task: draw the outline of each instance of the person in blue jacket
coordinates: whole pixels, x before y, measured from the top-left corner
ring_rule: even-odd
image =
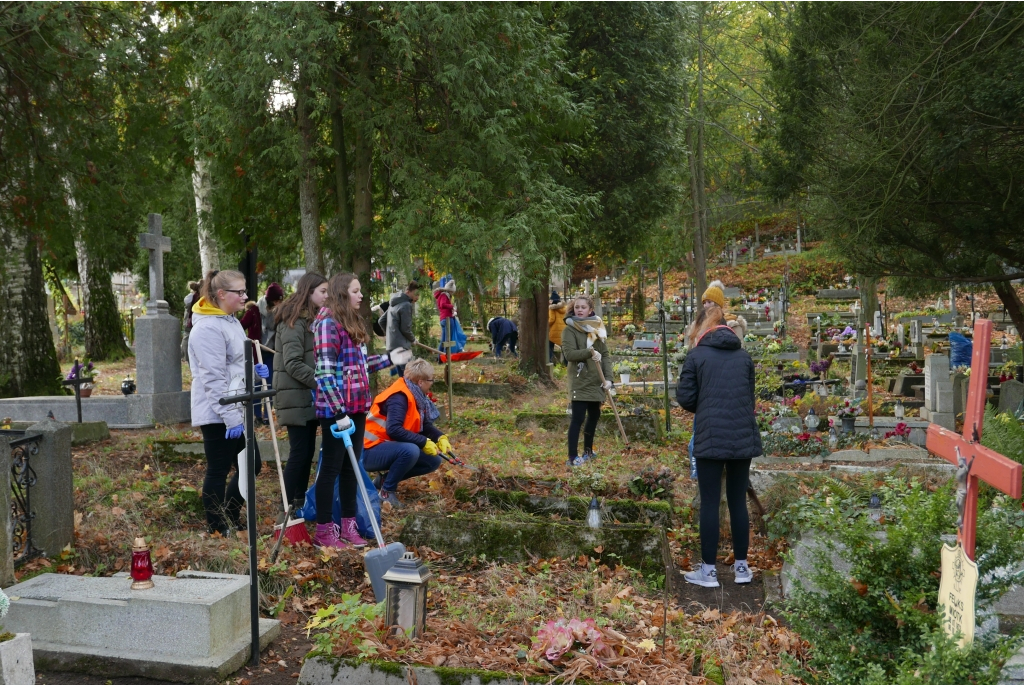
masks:
[[[725,477],[735,560],[734,569],[735,583],[750,583],[753,575],[747,563],[749,540],[749,518],[746,501],[751,460],[762,454],[761,436],[755,419],[755,375],[753,362],[735,331],[726,324],[723,310],[714,303],[705,310],[705,320],[696,334],[695,343],[685,359],[677,388],[677,401],[683,409],[694,413],[693,451],[701,500],[700,517],[701,564],[698,568],[684,575],[685,581],[705,587],[719,587],[716,566],[719,537],[719,506],[723,471]]]

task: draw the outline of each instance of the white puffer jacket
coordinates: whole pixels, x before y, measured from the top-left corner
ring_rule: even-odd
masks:
[[[244,390],[244,347],[248,342],[244,330],[236,317],[229,315],[200,314],[206,300],[200,300],[193,311],[193,327],[189,336],[188,349],[191,373],[193,378],[191,388],[191,413],[193,426],[222,423],[229,428],[243,423],[244,416],[241,404],[220,405],[219,400],[223,397]]]

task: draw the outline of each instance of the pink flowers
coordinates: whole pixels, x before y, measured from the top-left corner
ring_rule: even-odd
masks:
[[[559,659],[578,643],[586,649],[590,654],[598,654],[606,650],[607,646],[602,641],[603,636],[593,619],[578,620],[574,618],[570,620],[560,619],[556,621],[549,621],[538,629],[537,634],[533,639],[534,643],[533,652],[543,652],[548,661],[553,662]]]

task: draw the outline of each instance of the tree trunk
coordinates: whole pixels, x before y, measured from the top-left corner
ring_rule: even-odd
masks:
[[[350,205],[350,194],[348,186],[349,173],[347,161],[347,146],[345,136],[343,109],[340,93],[341,87],[339,76],[336,71],[332,73],[332,143],[335,153],[335,174],[337,213],[335,219],[335,241],[339,252],[338,267],[341,271],[352,271],[352,258],[349,243],[352,232],[352,217]]]
[[[311,92],[308,78],[305,73],[301,73],[295,92],[296,114],[299,136],[299,195],[301,231],[306,271],[322,274],[325,272],[320,233],[320,214],[314,153],[315,128],[309,114]]]
[[[877,288],[878,282],[876,278],[862,276],[857,278],[860,291],[861,306],[863,311],[863,322],[869,324],[873,324],[874,320],[874,313],[878,308]],[[864,332],[861,330],[857,333],[862,336]]]
[[[548,272],[546,269],[530,292],[520,285],[519,361],[520,369],[526,374],[536,374],[543,383],[551,385],[552,381],[547,364],[548,360]],[[530,278],[522,278],[521,283],[530,281]]]
[[[197,230],[201,264],[202,276],[212,270],[220,270],[219,250],[212,232],[212,183],[209,162],[197,149],[194,156],[194,165],[192,175],[192,180],[196,209]]]
[[[82,290],[88,295],[85,304],[85,343],[86,355],[93,361],[107,360],[116,361],[132,355],[125,341],[121,320],[112,286],[109,269],[101,268],[102,260],[90,259],[93,267],[89,270],[87,287]]]
[[[1014,287],[1010,281],[999,281],[993,283],[995,291],[1004,305],[1008,314],[1016,327],[1019,335],[1024,334],[1024,306],[1018,296]]]
[[[4,332],[4,344],[0,346],[0,397],[10,397],[66,394],[60,382],[60,369],[48,320],[45,290],[40,259],[36,242],[28,238],[20,227],[13,227],[0,221],[0,327]]]
[[[365,292],[369,293],[369,275],[372,251],[373,208],[372,167],[373,157],[372,152],[373,138],[372,123],[372,97],[374,86],[372,67],[374,33],[368,22],[369,18],[364,16],[359,23],[358,80],[363,91],[358,104],[362,111],[356,111],[354,166],[354,220],[349,249],[352,271],[358,276]],[[368,322],[370,315],[370,297],[364,297],[360,311]]]

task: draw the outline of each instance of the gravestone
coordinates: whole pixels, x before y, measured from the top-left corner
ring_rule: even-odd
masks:
[[[170,251],[170,239],[162,236],[162,217],[157,214],[149,214],[149,232],[140,236],[140,245],[150,251],[150,299],[147,303],[147,314],[135,320],[136,381],[138,393],[127,396],[96,396],[82,399],[82,420],[88,422],[103,422],[113,428],[146,428],[158,424],[170,424],[188,421],[191,416],[190,393],[181,389],[180,320],[169,314],[163,291],[163,254]],[[52,414],[58,421],[73,422],[78,419],[75,399],[65,395],[0,399],[0,416],[9,416],[18,421],[42,421]]]
[[[897,396],[910,397],[914,396],[913,386],[922,385],[925,377],[921,374],[914,374],[908,373],[902,374],[896,377],[892,393]]]
[[[71,450],[73,432],[70,425],[47,419],[33,425],[26,430],[27,434],[42,434],[42,439],[38,444],[38,452],[30,457],[30,464],[36,476],[36,485],[31,488],[31,508],[34,515],[31,525],[32,544],[49,557],[59,556],[62,550],[74,542],[74,493]]]
[[[175,577],[153,576],[155,587],[147,590],[131,590],[132,579],[124,572],[111,577],[90,577],[45,573],[9,588],[10,610],[4,621],[5,630],[31,633],[37,667],[45,671],[78,671],[101,676],[136,676],[183,682],[222,680],[247,662],[250,651],[248,576],[182,571]],[[260,645],[265,648],[281,631],[277,620],[260,619]]]
[[[906,342],[905,339],[906,332],[904,324],[898,322],[897,327],[897,339],[900,346],[902,348],[904,347]]]
[[[959,417],[964,413],[968,395],[970,377],[964,374],[957,373],[952,375],[953,399],[953,412],[955,417]]]
[[[1014,380],[1004,381],[1000,386],[1000,393],[999,398],[998,413],[1015,413],[1021,405],[1022,400],[1024,400],[1024,383]]]
[[[931,422],[951,430],[955,428],[954,402],[953,395],[953,382],[950,377],[949,356],[931,353],[925,360],[925,405],[921,410],[921,417]]]

